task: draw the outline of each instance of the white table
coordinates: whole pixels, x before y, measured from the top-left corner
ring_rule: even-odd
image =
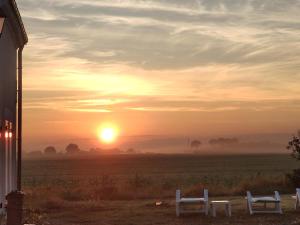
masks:
[[[225,211],[226,215],[226,216],[231,217],[231,204],[229,200],[220,200],[218,201],[212,201],[210,202],[211,212],[213,217],[216,217],[216,210],[217,206],[224,206]]]

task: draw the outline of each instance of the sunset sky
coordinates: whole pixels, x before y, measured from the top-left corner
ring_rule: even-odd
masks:
[[[170,135],[206,137],[213,136],[230,136],[265,133],[294,133],[300,126],[300,0],[146,0],[17,0],[29,38],[29,42],[24,51],[24,126],[25,148],[29,150],[60,141],[97,139],[97,130],[104,122],[118,127],[120,138],[148,135]]]

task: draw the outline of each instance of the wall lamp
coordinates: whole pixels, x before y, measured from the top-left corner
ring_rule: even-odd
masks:
[[[0,37],[1,39],[1,35],[3,30],[5,19],[5,17],[1,17],[0,15]]]

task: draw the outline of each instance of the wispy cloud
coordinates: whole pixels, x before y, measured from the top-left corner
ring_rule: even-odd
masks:
[[[76,57],[93,62],[103,61],[103,57],[112,58],[111,54],[100,54],[104,52],[114,53],[114,61],[120,63],[131,63],[147,69],[159,69],[186,68],[211,63],[235,63],[244,64],[251,63],[256,64],[260,63],[278,61],[282,63],[298,60],[299,15],[295,9],[299,8],[299,1],[276,2],[267,0],[261,1],[179,1],[68,1],[32,1],[26,0],[20,5],[24,7],[25,21],[31,24],[32,33],[41,32],[49,37],[53,36],[68,41],[71,48],[56,48],[61,50],[61,57]],[[36,8],[36,12],[32,12],[31,8]],[[294,51],[288,51],[294,47]],[[95,52],[99,52],[98,56]]]
[[[27,100],[24,107],[26,109],[44,110],[45,109],[61,111],[89,112],[92,113],[106,113],[110,112],[123,113],[127,111],[161,112],[212,112],[239,111],[243,110],[252,111],[296,111],[300,109],[297,105],[299,105],[300,99],[283,98],[265,99],[258,101],[254,99],[227,100],[223,99],[212,100],[199,98],[197,95],[193,96],[178,97],[178,96],[144,96],[105,95],[97,94],[97,92],[81,91],[46,91],[42,92],[33,90],[28,92],[25,96]]]
[[[25,108],[31,112],[47,110],[110,115],[116,113],[125,114],[154,112],[185,113],[234,113],[239,112],[242,116],[245,109],[255,113],[259,117],[261,112],[267,113],[287,110],[290,114],[299,109],[294,102],[298,103],[300,94],[299,84],[300,74],[300,2],[296,0],[180,0],[84,0],[23,0],[18,2],[30,40],[25,52],[24,69]],[[172,119],[165,116],[166,121]]]

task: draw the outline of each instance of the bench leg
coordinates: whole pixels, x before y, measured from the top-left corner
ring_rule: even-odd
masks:
[[[232,215],[231,202],[229,205],[229,217],[233,216]]]
[[[253,215],[252,205],[253,204],[248,201],[250,200],[247,200],[247,208],[248,210],[250,215]]]
[[[231,204],[230,203],[225,205],[225,210],[226,216],[231,217]]]
[[[204,206],[205,208],[205,215],[207,216],[209,213],[209,204],[207,201]]]
[[[180,203],[176,203],[176,216],[179,217],[180,215]]]
[[[276,211],[281,214],[282,214],[281,203],[275,203]]]
[[[215,205],[211,204],[211,213],[213,217],[216,217],[216,209]]]

